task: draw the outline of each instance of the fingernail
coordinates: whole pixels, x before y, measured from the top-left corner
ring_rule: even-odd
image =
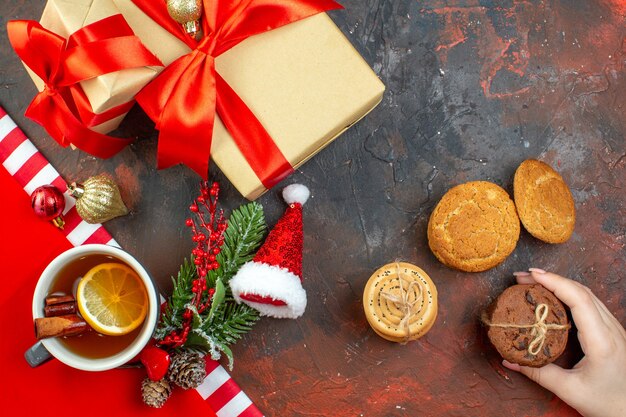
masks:
[[[529,271],[538,273],[539,274],[545,274],[546,272],[545,270],[538,268],[529,268]]]
[[[502,365],[505,367],[514,371],[520,371],[520,365],[512,363],[505,359],[502,361]]]
[[[513,273],[514,276],[519,277],[529,276],[532,275],[528,272],[524,271],[518,271]]]

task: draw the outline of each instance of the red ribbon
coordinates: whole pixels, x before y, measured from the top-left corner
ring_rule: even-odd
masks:
[[[79,82],[122,69],[150,66],[164,66],[161,62],[148,50],[134,34],[122,16],[118,14],[106,18],[80,29],[67,40],[44,28],[36,21],[9,21],[8,26],[9,39],[16,53],[28,67],[44,81],[46,87],[33,100],[24,114],[43,126],[52,137],[64,147],[73,144],[79,148],[95,156],[106,158],[113,156],[129,143],[130,139],[113,137],[95,132],[88,128],[125,113],[131,107],[132,103],[123,104],[100,114],[94,114]]]
[[[182,28],[168,14],[165,1],[143,0],[133,0],[146,14],[190,47],[193,51],[177,59],[139,93],[136,99],[160,130],[158,149],[158,167],[163,168],[180,163],[186,164],[206,180],[207,176],[215,114],[217,113],[251,167],[266,188],[270,188],[294,171],[292,167],[260,122],[241,99],[215,70],[214,59],[250,36],[271,30],[322,12],[342,7],[332,0],[204,0],[202,27],[205,36],[199,43],[185,34]]]

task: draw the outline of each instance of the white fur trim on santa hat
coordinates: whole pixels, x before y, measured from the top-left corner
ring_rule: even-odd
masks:
[[[301,184],[291,184],[283,189],[282,195],[287,204],[298,203],[302,205],[307,201],[310,195],[309,189],[305,186]]]
[[[238,304],[243,302],[257,310],[263,315],[279,318],[298,318],[304,313],[307,303],[306,294],[299,277],[286,269],[264,263],[250,261],[243,265],[229,283],[234,297]],[[284,301],[286,305],[279,306],[248,301],[240,297],[241,294],[255,294],[262,296]]]

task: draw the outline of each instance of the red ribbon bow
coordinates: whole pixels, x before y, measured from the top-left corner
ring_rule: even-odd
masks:
[[[20,20],[8,22],[8,31],[9,39],[16,53],[24,63],[44,81],[46,87],[33,100],[24,114],[43,126],[52,137],[64,147],[73,144],[79,148],[95,156],[106,158],[113,156],[129,143],[130,139],[120,138],[104,135],[93,131],[88,128],[116,116],[123,114],[130,109],[132,103],[124,104],[97,115],[91,112],[91,107],[82,89],[78,83],[104,74],[130,68],[163,65],[141,42],[134,34],[122,16],[118,14],[101,20],[85,27],[76,32],[67,40],[42,27],[38,22]]]
[[[250,36],[271,30],[322,12],[342,7],[332,0],[291,0],[287,1],[265,0],[205,0],[202,27],[204,38],[197,42],[186,34],[180,26],[168,14],[165,1],[143,0],[132,0],[150,17],[190,47],[193,51],[177,59],[137,95],[137,101],[156,124],[160,131],[158,147],[158,168],[164,168],[183,162],[206,180],[208,169],[215,114],[217,113],[251,167],[266,188],[270,188],[291,173],[293,169],[280,150],[256,117],[241,99],[215,70],[214,59]]]

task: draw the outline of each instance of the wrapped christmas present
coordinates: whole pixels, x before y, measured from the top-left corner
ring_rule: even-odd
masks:
[[[33,101],[25,114],[44,126],[51,136],[64,146],[72,144],[96,156],[106,158],[116,153],[128,144],[130,140],[104,135],[116,128],[134,103],[134,95],[163,68],[160,60],[141,43],[111,0],[50,0],[46,5],[39,23],[32,21],[10,21],[8,27],[9,38],[16,52],[22,60],[40,93]]]
[[[203,36],[197,41],[169,16],[166,1],[138,0],[113,0],[142,42],[163,61],[167,68],[137,95],[137,100],[160,130],[158,156],[159,167],[163,168],[182,162],[206,178],[210,156],[233,184],[246,198],[254,199],[286,177],[374,108],[382,99],[384,85],[324,11],[341,7],[331,0],[296,0],[287,2],[274,0],[204,1],[204,14],[199,22]]]

